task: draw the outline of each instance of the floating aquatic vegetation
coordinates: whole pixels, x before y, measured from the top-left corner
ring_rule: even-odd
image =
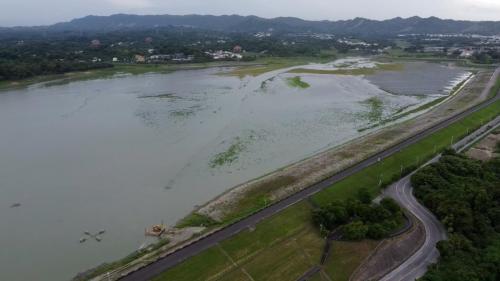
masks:
[[[186,118],[191,116],[195,114],[195,112],[193,109],[189,108],[188,109],[184,109],[174,110],[170,112],[170,116],[180,118]]]
[[[137,98],[143,99],[152,98],[169,99],[175,100],[178,99],[182,99],[182,98],[178,96],[174,93],[167,93],[163,94],[155,95],[150,95],[140,96]]]
[[[360,103],[364,104],[363,105],[367,106],[369,111],[365,113],[365,117],[371,122],[376,122],[381,121],[383,116],[384,110],[384,104],[382,100],[378,97],[372,97]]]
[[[247,145],[240,137],[236,137],[233,141],[233,143],[228,147],[226,151],[217,154],[211,159],[210,163],[210,167],[213,168],[229,165],[236,161],[239,157],[240,153],[246,149]]]
[[[290,87],[297,88],[305,89],[310,87],[310,85],[308,83],[304,82],[300,76],[296,76],[294,77],[285,79],[287,80],[287,83]]]

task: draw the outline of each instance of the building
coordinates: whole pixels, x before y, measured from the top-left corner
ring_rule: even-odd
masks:
[[[98,48],[102,45],[101,44],[100,40],[96,39],[95,39],[91,41],[90,46],[92,48]]]
[[[445,47],[427,46],[429,47],[425,47],[423,51],[425,52],[423,53],[443,53],[447,50],[446,49]]]
[[[233,52],[234,53],[238,54],[243,52],[243,48],[239,45],[236,45],[235,47],[234,45]]]
[[[134,57],[135,62],[138,63],[144,63],[146,61],[145,56],[137,54]]]
[[[156,54],[158,55],[153,55],[148,58],[148,61],[151,62],[155,63],[164,62],[168,61],[172,59],[172,56],[168,54]]]
[[[475,51],[469,48],[461,50],[461,54],[459,56],[463,58],[469,58],[473,56],[474,52]]]
[[[206,52],[204,53],[212,58],[212,59],[216,60],[220,60],[235,59],[239,60],[243,58],[244,57],[240,54],[235,53],[227,51],[219,50],[220,51],[212,52]]]
[[[186,55],[183,53],[177,53],[173,54],[158,54],[148,57],[148,62],[151,63],[161,63],[170,61],[177,62],[188,62],[193,61],[195,57],[192,55]]]

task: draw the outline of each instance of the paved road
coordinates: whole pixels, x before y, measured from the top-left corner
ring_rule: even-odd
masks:
[[[151,264],[129,274],[120,280],[131,281],[149,280],[172,267],[189,258],[246,229],[253,227],[259,222],[325,189],[349,176],[359,172],[383,159],[388,157],[438,131],[450,125],[475,112],[484,108],[500,99],[499,94],[496,97],[449,118],[383,151],[374,155],[359,163],[348,168],[325,180],[309,187],[250,216],[215,233],[185,247]],[[488,84],[485,91],[490,89],[494,84],[493,78]],[[494,75],[496,78],[500,72],[500,67]]]
[[[436,262],[439,257],[439,252],[436,247],[436,243],[447,238],[445,229],[436,217],[432,213],[419,203],[413,195],[413,188],[410,183],[411,174],[386,189],[383,195],[393,198],[419,219],[425,227],[425,241],[421,248],[402,264],[384,277],[379,281],[413,281],[423,276],[427,270],[428,266]],[[500,125],[500,118],[499,116],[457,143],[453,146],[457,151],[461,151],[465,147],[483,138]],[[426,164],[426,165],[439,160],[440,156],[437,156]]]
[[[418,218],[423,224],[425,228],[425,241],[422,247],[413,255],[396,269],[381,279],[381,281],[412,281],[424,275],[427,270],[428,265],[436,262],[439,256],[439,253],[435,246],[437,242],[446,239],[446,231],[437,218],[417,201],[413,195],[413,189],[410,183],[410,176],[408,176],[386,189],[385,194],[393,198],[397,201]]]

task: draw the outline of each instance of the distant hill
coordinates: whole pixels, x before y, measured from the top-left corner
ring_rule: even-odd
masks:
[[[272,29],[278,32],[309,32],[332,33],[342,35],[349,35],[372,36],[423,33],[469,33],[485,35],[500,35],[500,21],[467,21],[445,20],[434,17],[427,18],[413,17],[404,19],[400,17],[382,21],[357,18],[351,20],[335,21],[310,21],[289,17],[282,17],[269,19],[253,16],[226,15],[222,16],[198,15],[139,15],[117,14],[109,16],[89,16],[49,26],[43,28],[48,31],[73,31],[96,32],[105,32],[121,30],[128,30],[149,29],[173,26],[180,26],[227,32],[257,32]],[[26,30],[30,28],[19,28],[16,30]]]

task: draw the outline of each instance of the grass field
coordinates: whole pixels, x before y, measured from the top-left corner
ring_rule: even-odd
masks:
[[[344,281],[349,280],[349,278],[356,269],[362,262],[373,251],[380,241],[364,240],[366,241],[350,242],[339,241],[333,242],[331,255],[325,266],[325,271],[332,281]]]
[[[311,214],[312,208],[309,202],[304,201],[287,209],[257,225],[255,229],[245,231],[183,262],[174,268],[157,277],[155,281],[222,280],[266,280],[295,281],[313,266],[319,264],[325,241],[319,234],[318,230],[311,222]],[[379,242],[367,240],[356,242],[334,242],[331,256],[324,268],[331,280],[347,281],[350,275],[371,252]],[[318,274],[315,280],[326,280],[326,278]]]
[[[319,235],[318,230],[312,225],[310,220],[312,208],[309,202],[302,202],[258,224],[255,229],[244,231],[212,248],[207,250],[196,256],[185,261],[171,270],[164,273],[154,280],[173,280],[178,281],[187,280],[249,280],[248,275],[254,280],[287,280],[294,281],[313,265],[319,263],[325,241]]]

